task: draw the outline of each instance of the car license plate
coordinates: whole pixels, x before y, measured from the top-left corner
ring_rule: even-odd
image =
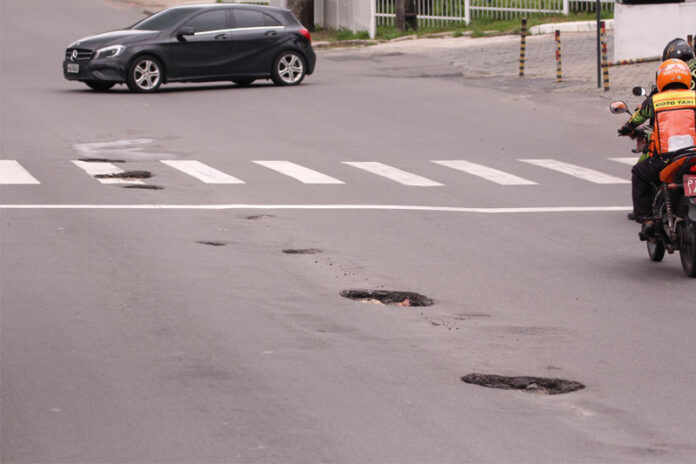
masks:
[[[683,178],[685,196],[690,196],[688,197],[696,196],[696,176],[689,175],[685,175]]]
[[[67,63],[67,72],[70,73],[79,73],[79,64],[71,63]]]

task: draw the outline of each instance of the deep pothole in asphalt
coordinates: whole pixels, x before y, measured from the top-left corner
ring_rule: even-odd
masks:
[[[98,174],[93,177],[100,179],[143,179],[152,177],[151,173],[147,171],[137,170],[133,171],[127,171],[118,173],[106,174]]]
[[[79,161],[88,162],[102,163],[106,162],[111,163],[125,163],[125,160],[116,159],[98,158],[80,158]]]
[[[553,395],[574,392],[585,388],[585,386],[579,382],[555,378],[546,378],[525,376],[513,377],[494,375],[472,373],[460,378],[463,382],[484,387],[508,390],[518,390],[532,393]]]
[[[322,253],[322,250],[314,248],[308,248],[304,249],[283,249],[282,252],[286,254],[317,254]]]
[[[164,187],[156,185],[146,184],[133,184],[131,185],[125,185],[121,188],[134,189],[156,190],[162,190],[165,188]]]
[[[433,300],[419,293],[404,291],[372,290],[344,290],[339,294],[343,297],[357,301],[366,303],[401,306],[429,306],[433,305]]]
[[[212,246],[217,247],[226,246],[227,244],[226,242],[216,241],[197,241],[197,243],[204,245]]]

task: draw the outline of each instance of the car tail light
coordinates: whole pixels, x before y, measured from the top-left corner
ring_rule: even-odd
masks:
[[[309,31],[305,28],[301,28],[299,31],[300,34],[306,38],[311,42],[311,36]]]

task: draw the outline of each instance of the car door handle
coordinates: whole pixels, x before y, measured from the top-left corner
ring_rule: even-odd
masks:
[[[275,31],[266,31],[265,34],[267,36],[273,36],[277,35],[277,32]]]
[[[226,34],[218,34],[220,35],[216,35],[215,38],[217,40],[223,39],[227,39],[228,37],[228,35]]]

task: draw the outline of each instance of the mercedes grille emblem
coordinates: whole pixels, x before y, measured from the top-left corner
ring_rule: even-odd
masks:
[[[73,50],[71,56],[71,61],[76,61],[78,57],[78,52],[77,50]]]

